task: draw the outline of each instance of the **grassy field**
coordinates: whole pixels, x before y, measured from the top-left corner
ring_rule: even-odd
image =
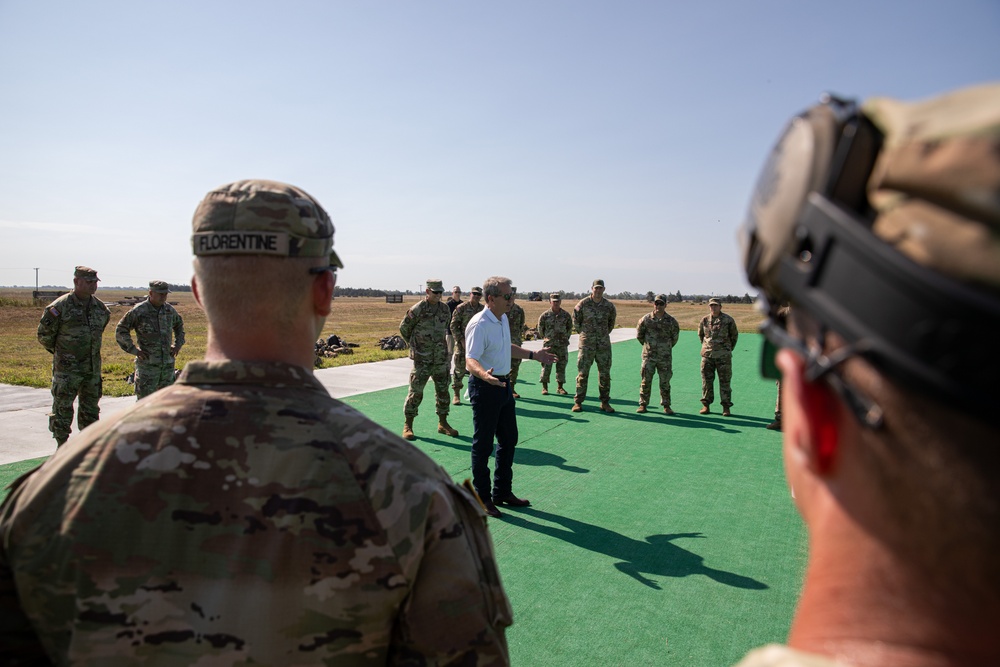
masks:
[[[0,288],[0,383],[45,388],[50,386],[51,357],[37,341],[36,332],[43,307],[32,304],[30,290]],[[377,344],[380,339],[398,333],[398,327],[407,309],[418,300],[412,295],[399,304],[390,304],[377,297],[336,298],[323,333],[324,338],[334,333],[349,342],[359,344],[353,354],[322,360],[322,368],[378,361],[406,356],[406,351],[382,351]],[[130,307],[110,304],[111,321],[105,332],[102,345],[104,393],[109,396],[124,396],[133,394],[132,386],[125,380],[133,370],[133,357],[120,349],[114,338],[115,325]],[[178,358],[178,368],[190,360],[201,358],[205,350],[207,327],[205,315],[195,302],[190,292],[170,293],[169,299],[184,319],[187,341]],[[709,311],[705,304],[681,303],[669,305],[668,310],[677,320],[683,330],[696,330],[700,319]],[[651,305],[640,301],[615,301],[619,327],[634,327],[643,314],[651,310]],[[762,317],[751,306],[732,304],[723,308],[736,319],[741,331],[755,331]],[[549,307],[547,303],[518,300],[526,312],[526,322],[533,327],[542,312]],[[99,290],[97,296],[108,302],[128,296],[143,295],[142,290]],[[575,304],[567,303],[563,306],[568,309]]]

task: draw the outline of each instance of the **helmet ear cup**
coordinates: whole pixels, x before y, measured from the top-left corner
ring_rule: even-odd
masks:
[[[829,104],[819,104],[793,118],[774,147],[759,177],[750,206],[747,220],[741,231],[744,263],[751,283],[762,287],[771,294],[777,294],[776,270],[781,259],[795,252],[795,228],[809,193],[816,191],[824,192],[830,179],[830,165],[842,124]]]

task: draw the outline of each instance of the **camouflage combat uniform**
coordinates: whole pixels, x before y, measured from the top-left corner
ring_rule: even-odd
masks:
[[[522,307],[516,303],[512,303],[507,315],[511,337],[511,343],[520,346],[523,341],[523,335],[526,330],[525,317],[525,313]],[[516,383],[521,359],[512,357],[509,378],[510,385],[513,387]]]
[[[179,350],[185,342],[185,338],[182,318],[170,304],[165,303],[159,308],[155,308],[148,300],[136,305],[123,316],[116,326],[116,341],[127,354],[136,355],[141,350],[149,356],[144,360],[136,356],[135,365],[135,395],[140,399],[174,382],[174,356],[172,345]],[[131,332],[134,328],[136,332],[136,341],[132,340]]]
[[[548,349],[558,357],[556,364],[556,381],[561,386],[565,381],[565,373],[568,357],[568,347],[573,330],[572,316],[566,311],[561,309],[555,313],[548,309],[540,315],[537,326],[538,335],[544,339],[543,347]],[[542,364],[540,381],[543,385],[549,382],[552,364]]]
[[[456,393],[461,391],[463,387],[463,378],[467,375],[466,364],[465,330],[468,324],[475,315],[483,310],[485,306],[481,300],[478,305],[474,305],[471,300],[459,304],[452,315],[450,326],[450,330],[454,340],[453,375],[452,387]]]
[[[672,349],[679,339],[679,325],[676,319],[666,312],[663,318],[656,317],[654,313],[646,313],[637,324],[637,339],[643,345],[642,354],[641,379],[639,405],[644,407],[648,405],[651,394],[651,389],[654,373],[658,373],[661,403],[664,408],[670,408],[671,404],[670,381],[672,377]]]
[[[409,355],[413,362],[413,369],[409,377],[409,391],[404,404],[404,416],[411,421],[418,413],[418,409],[423,397],[424,388],[429,378],[434,380],[436,399],[436,411],[439,416],[445,416],[449,413],[450,405],[448,390],[449,363],[445,335],[451,320],[450,311],[446,303],[440,301],[435,305],[424,299],[409,309],[400,324],[400,334],[410,347]]]
[[[87,301],[81,301],[71,292],[58,298],[46,307],[37,330],[37,338],[46,350],[53,354],[52,383],[53,408],[49,418],[49,429],[59,445],[65,442],[71,432],[74,400],[79,397],[78,429],[82,430],[99,419],[99,401],[102,395],[102,371],[101,348],[103,332],[110,320],[110,309],[99,299],[91,295]]]
[[[720,312],[719,316],[706,315],[699,324],[699,337],[702,342],[701,359],[702,391],[702,404],[707,407],[714,401],[714,378],[717,371],[719,380],[720,403],[725,409],[732,406],[731,390],[732,364],[732,351],[737,342],[738,336],[737,326],[733,318],[724,312]]]
[[[582,404],[586,396],[591,365],[596,361],[599,375],[599,395],[602,403],[610,400],[612,353],[610,333],[614,328],[616,320],[616,308],[606,297],[598,303],[589,295],[580,300],[574,309],[573,317],[575,330],[579,333],[578,371],[574,401],[578,404]]]
[[[175,384],[94,427],[17,485],[0,510],[0,646],[6,657],[22,657],[23,664],[102,665],[120,664],[251,665],[509,664],[504,628],[512,622],[512,610],[501,584],[484,513],[473,497],[428,457],[330,395],[307,369],[278,362],[189,362]]]

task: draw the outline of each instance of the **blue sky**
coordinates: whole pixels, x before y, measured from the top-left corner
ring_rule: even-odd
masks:
[[[604,277],[610,292],[743,293],[749,289],[739,267],[735,236],[759,167],[786,120],[829,90],[863,99],[876,94],[914,100],[973,83],[1000,79],[1000,4],[994,0],[798,1],[705,0],[700,2],[521,0],[187,1],[147,2],[0,0],[0,285],[35,283],[69,285],[74,264],[97,267],[105,285],[140,285],[153,278],[186,284],[190,278],[190,216],[205,191],[243,177],[293,182],[317,197],[337,224],[336,246],[346,265],[338,280],[344,286],[416,290],[430,276],[467,289],[492,274],[509,275],[520,290],[587,290],[593,277]]]

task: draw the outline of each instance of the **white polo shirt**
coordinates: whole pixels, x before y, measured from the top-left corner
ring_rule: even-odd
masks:
[[[466,345],[466,357],[477,360],[486,370],[493,369],[493,376],[505,376],[510,373],[511,365],[511,340],[509,324],[505,313],[499,321],[489,308],[484,308],[471,319],[465,331]]]

